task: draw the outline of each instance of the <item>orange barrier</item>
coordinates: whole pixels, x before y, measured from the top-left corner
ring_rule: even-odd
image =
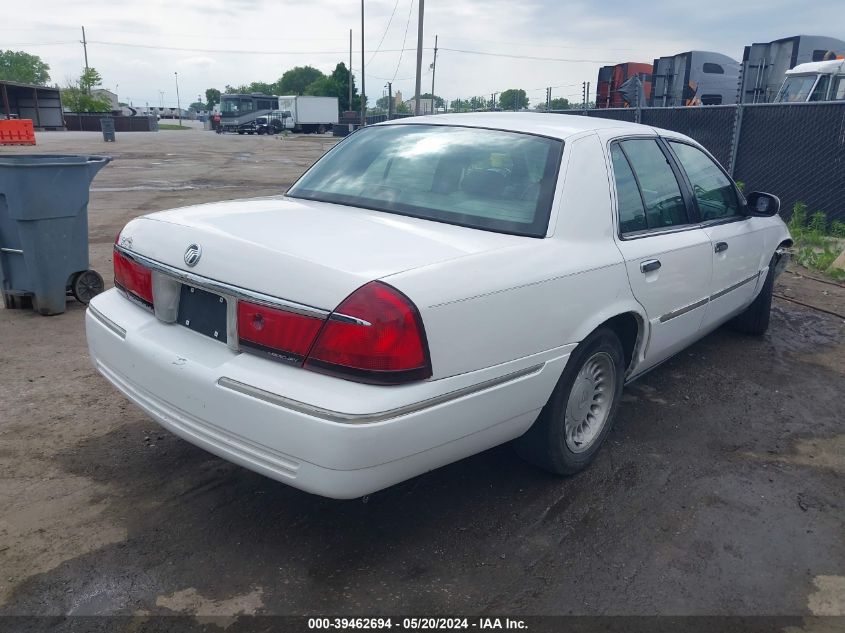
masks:
[[[33,123],[32,120],[22,119],[13,119],[9,120],[0,120],[0,145],[36,145]]]

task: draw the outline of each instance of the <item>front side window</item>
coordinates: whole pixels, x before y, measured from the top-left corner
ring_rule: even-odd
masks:
[[[563,141],[514,132],[452,126],[404,124],[367,127],[357,132],[339,144],[300,178],[288,192],[287,196],[342,204],[500,232],[536,237],[545,237],[552,205]]]
[[[239,111],[239,101],[236,99],[228,99],[224,97],[221,104],[221,110],[223,114],[237,114]]]
[[[698,148],[682,143],[670,141],[670,145],[678,158],[691,183],[702,221],[706,221],[740,215],[740,207],[738,197],[734,185],[713,160]]]
[[[816,81],[817,75],[797,75],[795,76],[787,77],[784,82],[775,101],[778,102],[806,102],[809,95]]]
[[[720,65],[716,63],[708,62],[703,63],[703,72],[709,74],[724,74],[724,68]]]
[[[683,225],[689,222],[684,201],[679,184],[666,156],[655,139],[631,139],[623,141],[619,144],[638,182],[645,210],[647,227],[651,230]]]

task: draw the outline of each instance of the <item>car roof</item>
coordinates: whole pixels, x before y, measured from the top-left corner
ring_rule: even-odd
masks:
[[[649,126],[617,120],[574,114],[554,114],[527,112],[475,112],[473,113],[458,113],[412,117],[382,122],[377,125],[416,124],[430,124],[488,128],[534,134],[563,139],[591,131],[618,129],[620,135],[629,134],[654,134],[659,131]]]

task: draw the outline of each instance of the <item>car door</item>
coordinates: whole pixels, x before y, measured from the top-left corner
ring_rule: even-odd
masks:
[[[655,136],[615,140],[610,146],[618,225],[617,243],[625,261],[630,284],[633,294],[645,310],[650,324],[649,335],[640,369],[644,370],[664,360],[698,338],[709,295],[712,265],[710,237],[697,225],[688,191],[682,184],[682,177],[667,149]]]
[[[668,140],[668,144],[686,175],[693,195],[702,226],[712,243],[713,273],[710,288],[710,300],[702,325],[703,329],[712,329],[742,310],[753,300],[761,266],[761,255],[764,244],[764,236],[756,221],[744,214],[742,201],[733,182],[715,160],[699,148],[683,141]]]

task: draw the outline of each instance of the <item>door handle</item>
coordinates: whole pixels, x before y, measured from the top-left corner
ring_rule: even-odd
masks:
[[[640,269],[642,273],[646,273],[658,270],[661,266],[661,261],[654,259],[641,262]]]
[[[729,246],[727,242],[717,242],[715,246],[715,252],[718,253],[722,252],[727,251]]]

